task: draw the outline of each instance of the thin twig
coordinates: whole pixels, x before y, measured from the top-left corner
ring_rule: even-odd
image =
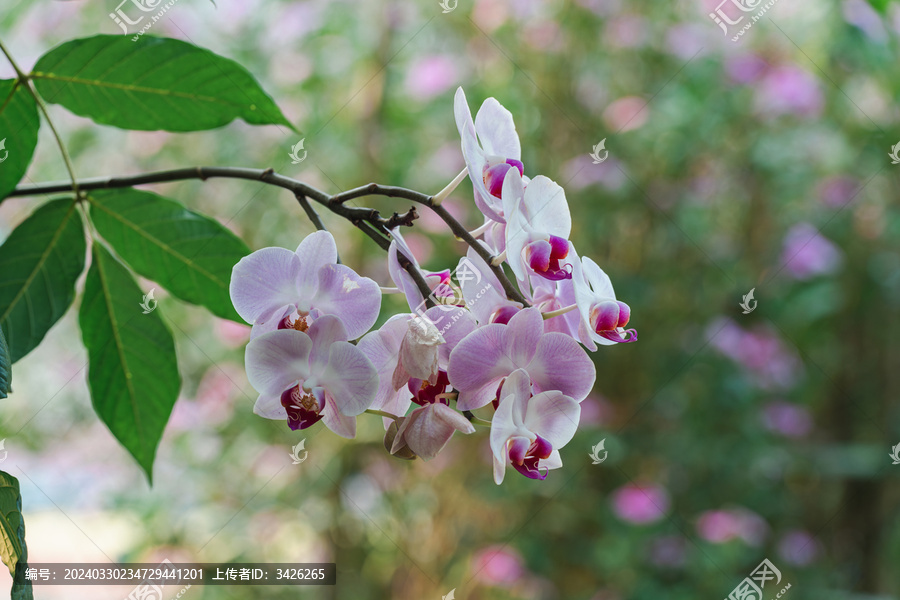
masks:
[[[378,232],[387,233],[387,227],[395,217],[384,219],[375,209],[346,206],[346,202],[353,199],[373,195],[404,198],[429,207],[447,224],[455,236],[468,244],[484,259],[500,282],[508,298],[527,307],[529,303],[508,278],[501,265],[491,265],[493,255],[481,244],[441,205],[433,205],[431,196],[409,189],[372,183],[333,196],[300,181],[275,173],[271,168],[266,170],[236,167],[191,167],[131,176],[84,179],[76,183],[81,190],[120,188],[145,184],[169,182],[194,179],[227,178],[258,181],[286,189],[306,197],[354,223],[367,222]],[[74,182],[27,185],[19,186],[8,195],[15,196],[34,195],[68,191],[73,189]],[[409,214],[397,217],[404,220]],[[431,291],[422,294],[427,298]]]

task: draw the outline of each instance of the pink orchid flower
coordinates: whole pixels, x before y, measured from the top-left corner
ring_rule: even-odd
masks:
[[[397,315],[388,320],[379,330],[370,332],[359,341],[357,347],[373,364],[378,374],[379,385],[372,407],[396,415],[404,416],[412,401],[412,394],[407,386],[411,379],[429,379],[422,376],[435,366],[431,352],[436,349],[436,368],[435,377],[447,369],[451,352],[461,340],[476,329],[475,319],[470,312],[456,306],[439,306],[430,308],[421,316],[410,314]],[[444,342],[433,346],[426,342],[423,348],[416,348],[415,340],[409,340],[405,349],[403,344],[410,332],[409,324],[416,319],[426,319],[432,323]],[[406,379],[395,378],[402,369]],[[423,356],[411,358],[418,350]],[[409,374],[411,367],[419,376]],[[390,419],[385,418],[385,426],[390,425]],[[428,369],[423,372],[419,368]]]
[[[379,385],[378,374],[372,364],[359,348],[349,343],[346,329],[340,319],[331,315],[324,315],[315,320],[305,332],[294,329],[281,329],[262,334],[250,341],[246,349],[245,362],[249,382],[260,394],[254,409],[255,414],[272,419],[286,419],[291,430],[305,429],[322,420],[329,429],[342,437],[353,438],[356,432],[356,416],[364,412],[373,403]]]
[[[569,237],[572,222],[564,191],[558,184],[543,176],[537,176],[525,185],[521,178],[510,172],[503,181],[502,195],[505,212],[507,216],[506,237],[507,261],[520,282],[525,282],[526,272],[551,280],[571,279],[572,273],[563,260],[568,256],[570,249]]]
[[[549,470],[561,467],[562,463],[559,450],[574,437],[580,417],[580,406],[576,400],[556,390],[542,392],[532,397],[530,374],[520,368],[511,373],[505,382],[501,394],[501,400],[492,420],[490,443],[493,455],[494,479],[498,485],[502,483],[507,466],[511,464],[519,473],[533,479],[545,479]]]
[[[245,257],[234,267],[230,284],[231,299],[239,315],[253,326],[252,337],[277,329],[291,328],[301,331],[307,330],[314,321],[324,315],[333,315],[340,318],[345,326],[350,339],[358,338],[373,326],[380,312],[381,296],[379,287],[373,280],[359,275],[347,266],[337,264],[337,252],[334,239],[329,232],[320,231],[307,236],[294,252],[284,248],[272,247],[261,249]]]
[[[596,371],[594,365],[582,347],[572,337],[556,332],[545,333],[543,318],[538,308],[532,307],[518,311],[506,324],[494,323],[482,326],[465,337],[451,352],[448,373],[450,381],[459,392],[457,408],[461,410],[475,410],[498,398],[498,389],[514,370],[525,369],[537,392],[557,390],[579,402],[585,398],[592,388],[595,381]]]
[[[582,257],[580,268],[576,268],[574,280],[576,301],[581,318],[579,333],[582,343],[591,350],[596,350],[596,343],[608,345],[638,341],[636,329],[624,329],[630,319],[630,307],[617,299],[609,277],[590,257]]]
[[[466,434],[474,433],[475,428],[463,415],[449,407],[449,401],[440,395],[448,392],[453,388],[449,384],[446,372],[441,370],[434,384],[418,379],[409,379],[408,388],[413,395],[412,401],[420,406],[400,421],[399,428],[391,449],[393,455],[405,445],[414,453],[425,460],[433,459],[449,441],[456,430]]]
[[[508,173],[513,172],[520,178],[524,175],[520,144],[511,113],[494,98],[486,98],[473,121],[463,88],[458,88],[454,100],[455,119],[462,141],[462,150],[470,178],[473,184],[475,203],[485,216],[498,223],[505,223],[501,194],[504,178]]]
[[[498,323],[508,323],[509,319],[522,308],[522,304],[508,299],[498,278],[476,251],[470,247],[465,258],[461,258],[456,273],[466,306],[472,313],[479,324]],[[465,275],[461,274],[465,268]]]

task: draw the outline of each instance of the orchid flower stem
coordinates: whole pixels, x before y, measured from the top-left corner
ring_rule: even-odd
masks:
[[[382,294],[399,294],[403,292],[399,289],[400,288],[395,287],[380,287]]]
[[[463,415],[474,425],[490,427],[492,426],[492,422],[475,416],[471,411],[465,410],[467,411],[462,411]]]
[[[490,227],[494,223],[489,220],[482,225],[469,233],[472,237],[476,238],[480,236],[486,232]],[[459,241],[464,241],[460,239]]]
[[[558,316],[562,315],[571,311],[577,308],[577,304],[574,304],[558,309],[554,311],[543,312],[542,315],[543,319],[546,320]]]
[[[9,196],[41,195],[78,190],[126,188],[140,185],[198,179],[204,181],[211,178],[226,178],[256,181],[290,190],[296,195],[301,195],[321,205],[332,212],[348,220],[386,250],[389,245],[389,230],[399,225],[411,225],[418,215],[412,207],[406,214],[383,218],[376,209],[344,205],[350,200],[370,195],[403,198],[429,207],[448,225],[454,236],[468,244],[489,265],[493,257],[491,252],[474,238],[442,205],[433,205],[432,196],[409,189],[372,183],[358,188],[332,195],[300,181],[276,173],[271,169],[259,169],[236,167],[189,167],[130,176],[93,178],[61,183],[48,183],[21,185],[11,192]],[[529,307],[529,303],[509,279],[501,266],[497,264],[490,268],[501,284],[508,299]],[[428,302],[431,292],[420,272],[413,267],[404,265]]]
[[[437,394],[435,397],[436,400],[440,399],[445,398],[449,400],[453,400],[457,399],[458,395],[458,392],[447,392],[445,393]]]
[[[437,206],[441,204],[458,186],[461,182],[468,174],[467,166],[443,189],[432,197],[432,205]]]
[[[373,409],[366,409],[366,413],[374,414],[383,417],[390,418],[396,421],[400,420],[400,417],[384,411]]]
[[[503,252],[493,258],[491,262],[491,266],[497,266],[502,264],[506,259],[507,254],[505,249]]]

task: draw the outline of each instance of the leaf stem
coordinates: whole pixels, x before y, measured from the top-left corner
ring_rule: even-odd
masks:
[[[39,109],[43,114],[49,126],[58,146],[66,168],[71,179],[71,189],[74,193],[77,200],[81,198],[81,194],[71,158],[54,123],[49,114],[46,104],[31,84],[29,76],[22,71],[4,44],[0,40],[0,49],[16,72],[18,83],[24,87],[34,99]]]

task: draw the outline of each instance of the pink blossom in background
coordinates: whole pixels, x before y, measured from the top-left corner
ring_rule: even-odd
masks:
[[[809,411],[804,407],[782,401],[775,401],[767,404],[764,408],[761,416],[764,427],[770,431],[789,437],[798,438],[807,435],[812,429],[813,424]]]
[[[604,397],[598,394],[592,393],[581,403],[581,414],[579,427],[590,426],[598,426],[610,423],[614,416],[615,412],[615,407]]]
[[[526,574],[523,559],[515,550],[507,546],[494,545],[484,548],[473,555],[471,568],[473,573],[473,578],[486,585],[497,586],[508,586],[516,582]]]
[[[677,535],[670,535],[668,536],[663,536],[652,541],[649,550],[649,556],[650,562],[657,566],[675,568],[683,566],[686,563],[687,545],[685,538]]]
[[[761,58],[754,54],[743,54],[735,56],[731,56],[725,59],[725,70],[731,80],[736,83],[744,84],[751,83],[759,79],[763,74],[767,68],[767,63]]]
[[[606,161],[595,165],[589,153],[585,152],[573,158],[563,165],[563,179],[566,183],[566,189],[576,191],[592,185],[601,185],[610,190],[618,190],[628,181],[621,167],[621,163],[612,156],[608,157]],[[595,144],[601,140],[596,140]]]
[[[838,208],[842,207],[851,201],[860,190],[859,180],[848,176],[833,176],[825,179],[819,183],[816,189],[819,201],[824,205],[830,208]]]
[[[635,96],[627,96],[614,101],[603,111],[603,120],[611,132],[621,133],[639,128],[646,123],[649,115],[649,108],[645,99]]]
[[[808,72],[793,66],[780,66],[770,70],[765,74],[756,90],[756,106],[757,112],[764,116],[776,116],[784,114],[794,114],[800,116],[815,117],[820,114],[824,105],[824,97],[818,80]]]
[[[668,513],[670,506],[669,496],[665,489],[660,486],[649,484],[626,484],[614,492],[612,496],[612,508],[617,517],[625,521],[635,524],[648,524],[660,520]]]
[[[721,318],[712,322],[707,329],[706,335],[712,347],[740,365],[752,375],[752,382],[763,390],[787,389],[794,385],[802,372],[802,365],[796,353],[785,346],[774,332],[762,326],[749,331],[743,329],[732,320],[727,318]]]
[[[637,48],[645,45],[649,34],[645,18],[638,15],[623,15],[607,21],[606,25],[604,38],[607,44],[620,48]]]
[[[682,23],[673,26],[668,29],[666,33],[666,48],[672,54],[684,60],[688,60],[701,55],[704,48],[708,43],[708,37],[711,30],[705,24],[699,25],[695,23],[691,24]]]
[[[813,535],[806,531],[802,530],[792,530],[787,533],[779,540],[778,547],[778,553],[780,558],[791,565],[798,566],[805,566],[813,562],[818,556],[820,552],[820,545]]]
[[[251,328],[249,325],[240,324],[226,319],[216,319],[214,332],[217,339],[228,347],[234,348],[243,346],[249,341]]]
[[[768,532],[768,526],[760,516],[753,512],[742,508],[736,509],[712,510],[702,513],[698,519],[696,526],[698,534],[701,538],[713,543],[724,543],[734,539],[740,539],[751,546],[758,546],[763,542]]]
[[[417,58],[410,66],[406,76],[405,85],[406,90],[411,97],[417,100],[424,101],[430,100],[458,84],[460,74],[455,60],[451,57],[444,55],[431,55]]]
[[[796,279],[803,280],[819,275],[829,274],[835,271],[842,262],[842,254],[835,244],[826,238],[812,225],[808,223],[800,223],[791,228],[784,239],[781,260],[787,272]]]

